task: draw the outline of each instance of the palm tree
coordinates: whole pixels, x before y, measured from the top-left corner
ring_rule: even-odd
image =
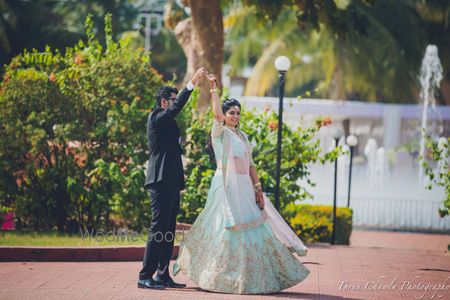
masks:
[[[258,57],[254,66],[253,74],[249,79],[244,92],[249,95],[265,95],[276,85],[277,75],[272,63],[276,56],[282,54],[290,56],[292,63],[286,87],[288,94],[295,94],[303,86],[317,86],[321,91],[319,96],[340,99],[365,99],[371,101],[416,102],[417,76],[423,49],[426,45],[426,33],[421,25],[421,21],[412,2],[417,1],[398,1],[378,0],[373,7],[355,1],[354,8],[370,22],[366,37],[351,31],[347,32],[345,39],[336,37],[330,27],[321,26],[320,31],[310,30],[301,31],[297,25],[295,10],[283,10],[277,22],[262,23],[257,17],[254,9],[238,6],[227,16],[225,24],[228,29],[227,44],[230,54],[229,61],[235,72],[245,65],[251,65],[254,58]],[[247,28],[254,28],[250,33]]]

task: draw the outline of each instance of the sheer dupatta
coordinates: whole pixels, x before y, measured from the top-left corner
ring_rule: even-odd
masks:
[[[223,125],[222,130],[222,155],[217,162],[222,171],[225,195],[225,214],[226,224],[225,228],[229,230],[239,230],[247,228],[253,224],[256,226],[263,222],[264,216],[255,205],[251,206],[244,206],[241,198],[254,196],[250,188],[251,184],[249,173],[251,154],[251,150],[250,146],[246,141],[242,140],[230,129]],[[243,179],[248,179],[248,185],[242,183]]]
[[[273,231],[276,236],[291,252],[295,252],[300,256],[306,256],[308,249],[300,239],[284,220],[272,204],[270,200],[264,195],[265,206],[264,211],[268,218],[267,217],[268,222],[271,226]]]
[[[256,205],[245,206],[242,197],[251,197],[252,201],[256,201],[252,183],[249,174],[250,166],[253,165],[251,145],[246,135],[241,132],[244,138],[243,140],[235,133],[220,122],[214,120],[212,132],[212,138],[220,138],[222,143],[213,143],[218,167],[222,171],[225,195],[224,197],[225,203],[223,213],[225,217],[225,229],[230,230],[247,230],[258,226],[266,222],[270,225],[275,236],[290,250],[296,253],[300,256],[305,256],[308,249],[287,224],[270,202],[270,201],[264,193],[265,207],[262,211]],[[242,182],[248,180],[248,185]],[[222,149],[215,148],[222,146]]]

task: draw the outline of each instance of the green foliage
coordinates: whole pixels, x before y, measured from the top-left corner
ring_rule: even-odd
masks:
[[[163,28],[158,36],[152,38],[152,66],[163,76],[164,80],[171,80],[175,75],[175,80],[181,81],[185,75],[187,62],[183,51],[177,41],[174,32],[166,28]],[[144,45],[143,38],[141,45]]]
[[[47,45],[62,51],[67,47],[76,44],[79,39],[85,37],[83,22],[90,12],[99,39],[103,45],[105,41],[103,21],[108,12],[115,16],[111,23],[114,29],[114,37],[118,36],[123,32],[131,29],[138,13],[137,9],[127,0],[106,1],[102,0],[78,1],[52,1],[32,0],[28,1],[6,0],[0,0],[0,55],[0,68],[25,49],[37,49],[42,52]]]
[[[285,1],[270,2],[271,5],[279,5],[281,9],[271,11],[279,17],[275,20],[262,20],[258,14],[261,9],[258,5],[249,7],[237,4],[230,12],[225,19],[228,59],[232,72],[236,73],[247,66],[253,66],[253,72],[246,84],[245,95],[263,95],[272,94],[276,89],[278,75],[273,66],[274,57],[281,54],[289,57],[292,64],[287,76],[286,95],[293,96],[312,85],[320,88],[320,97],[336,99],[351,99],[372,101],[417,103],[417,92],[418,86],[417,75],[425,47],[431,41],[439,47],[439,52],[444,68],[448,66],[449,56],[448,28],[448,19],[436,21],[448,7],[430,8],[427,3],[422,5],[419,1],[403,1],[379,0],[368,6],[362,1],[354,1],[341,13],[354,11],[363,16],[368,22],[367,35],[362,35],[353,30],[346,31],[344,40],[334,33],[336,28],[329,23],[318,20],[321,25],[319,32],[307,26],[302,29],[296,21],[303,7],[295,7],[295,0],[290,7]],[[323,1],[309,1],[313,7]],[[253,0],[248,2],[269,2]],[[430,20],[426,21],[425,12]],[[319,13],[326,13],[327,8]]]
[[[206,146],[212,124],[212,117],[210,112],[202,116],[197,114],[194,94],[194,99],[189,103],[190,107],[185,112],[185,118],[189,121],[187,128],[186,160],[187,164],[187,186],[186,191],[182,196],[180,222],[193,222],[203,208],[206,200],[211,181],[215,171],[215,162],[211,162],[206,150]],[[318,127],[292,129],[283,123],[282,160],[280,186],[280,203],[282,208],[289,203],[313,197],[305,188],[297,184],[297,180],[304,179],[311,185],[315,185],[310,179],[309,164],[320,161],[322,163],[334,161],[336,157],[342,153],[341,148],[337,148],[327,153],[321,153],[320,141],[314,139]],[[254,111],[246,111],[244,106],[240,122],[243,131],[249,135],[249,139],[253,147],[253,156],[261,183],[264,191],[270,199],[274,200],[276,164],[277,124],[277,115],[272,112],[258,113]]]
[[[350,31],[355,31],[361,34],[367,33],[368,22],[365,16],[360,13],[356,8],[356,4],[362,4],[366,6],[375,1],[371,0],[361,1],[362,0],[349,1],[337,0],[333,1],[325,0],[311,0],[307,1],[301,0],[285,0],[281,1],[261,0],[244,0],[245,5],[256,7],[259,17],[268,21],[276,19],[280,17],[280,12],[285,8],[296,12],[296,23],[301,29],[312,28],[319,30],[322,23],[330,28],[335,35],[343,36]]]
[[[144,180],[144,163],[148,159],[145,129],[147,116],[154,103],[155,90],[161,83],[161,77],[150,67],[148,55],[142,51],[129,49],[127,41],[114,42],[112,38],[111,16],[105,18],[106,48],[95,38],[93,22],[90,16],[86,21],[87,43],[80,41],[74,48],[67,48],[64,56],[48,47],[44,53],[26,51],[13,59],[6,71],[0,93],[0,133],[2,137],[0,151],[0,166],[2,170],[0,200],[2,205],[15,208],[19,227],[31,227],[38,230],[46,230],[57,227],[60,232],[69,228],[109,228],[112,222],[124,220],[131,227],[147,226],[150,219],[149,200],[142,187]]]
[[[311,243],[318,242],[331,242],[333,218],[333,207],[331,206],[320,205],[298,204],[291,203],[286,206],[284,213],[286,218],[297,235],[305,242]],[[336,213],[336,244],[342,244],[349,245],[352,228],[352,216],[353,212],[351,208],[337,208]]]
[[[443,138],[439,141],[434,141],[427,136],[426,143],[427,148],[430,149],[428,158],[435,164],[435,168],[423,157],[419,155],[419,160],[423,168],[428,181],[426,188],[431,190],[434,185],[442,187],[447,197],[443,201],[443,206],[439,210],[440,216],[444,217],[450,214],[450,184],[449,151],[450,138]]]

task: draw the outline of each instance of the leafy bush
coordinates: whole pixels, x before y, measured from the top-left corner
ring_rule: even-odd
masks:
[[[25,52],[14,59],[7,68],[0,90],[0,133],[2,137],[0,151],[0,168],[3,174],[0,180],[0,205],[14,208],[18,217],[18,227],[30,227],[40,231],[56,228],[60,231],[69,229],[110,227],[115,219],[123,220],[131,227],[137,228],[150,224],[150,202],[142,187],[144,180],[144,163],[148,159],[145,126],[148,113],[155,102],[155,89],[161,85],[161,78],[150,66],[148,55],[144,51],[129,49],[126,39],[117,43],[112,40],[111,15],[105,18],[106,48],[95,39],[91,17],[86,20],[87,43],[80,41],[75,47],[66,49],[65,55],[47,48],[45,53]]]
[[[441,217],[449,216],[450,212],[450,170],[449,165],[450,153],[449,149],[450,137],[445,138],[443,137],[438,140],[440,141],[433,141],[430,137],[426,137],[426,145],[429,150],[430,161],[435,164],[435,168],[423,157],[419,155],[419,160],[424,170],[427,181],[426,188],[431,190],[434,185],[442,187],[445,193],[446,197],[443,201],[443,206],[438,210]]]
[[[291,203],[285,207],[284,214],[291,226],[299,237],[305,242],[311,243],[316,242],[331,242],[333,218],[333,206],[318,205],[298,204]],[[336,239],[336,244],[343,244],[348,245],[350,242],[350,237],[352,229],[352,208],[337,208],[336,217],[336,231],[335,235]]]

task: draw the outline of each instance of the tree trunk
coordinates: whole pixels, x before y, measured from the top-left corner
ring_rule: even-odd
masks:
[[[328,89],[326,93],[329,99],[340,100],[344,100],[346,99],[345,94],[343,87],[343,74],[342,70],[338,64],[335,67]]]
[[[221,81],[221,75],[223,60],[224,34],[223,30],[223,18],[219,0],[191,0],[184,2],[191,8],[191,17],[181,21],[176,25],[174,30],[178,42],[181,46],[187,58],[187,71],[184,79],[184,83],[190,80],[198,68],[205,67],[209,73],[215,73],[219,87],[222,88]],[[205,79],[200,85],[200,93],[198,101],[198,109],[203,112],[208,108],[210,102],[209,85]]]

